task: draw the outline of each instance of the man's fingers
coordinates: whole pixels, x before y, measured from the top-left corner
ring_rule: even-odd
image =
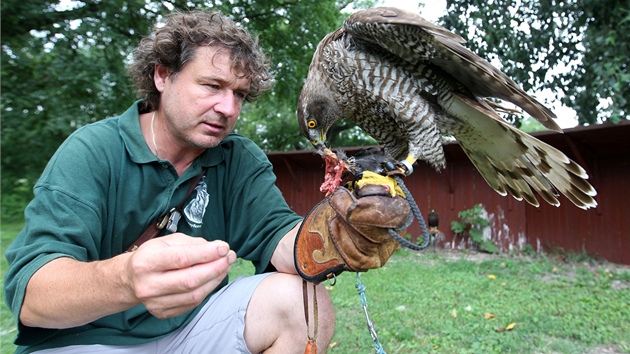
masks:
[[[179,245],[168,247],[168,249],[164,252],[161,265],[166,266],[161,269],[173,269],[171,270],[186,268],[199,264],[211,262],[225,257],[229,254],[230,250],[226,242],[217,242],[195,245]]]
[[[153,240],[162,242],[168,245],[192,245],[199,244],[208,243],[210,242],[201,237],[195,237],[189,236],[185,234],[179,233],[172,234],[153,239]],[[215,241],[218,242],[223,242],[221,241]]]
[[[163,274],[162,285],[169,289],[174,293],[183,293],[193,291],[210,283],[216,282],[216,286],[221,282],[231,268],[231,264],[227,256],[220,259],[205,263],[199,263],[191,267],[172,270]]]
[[[192,309],[197,306],[220,284],[227,274],[226,272],[202,284],[198,287],[185,292],[166,295],[150,299],[150,301],[145,302],[145,305],[149,311],[157,317],[160,318],[174,317]]]
[[[200,304],[225,278],[232,264],[236,259],[236,255],[226,242],[220,241],[209,242],[201,238],[192,237],[182,234],[174,234],[158,238],[148,241],[132,254],[130,259],[133,289],[135,295],[147,308],[154,315],[159,318],[164,318],[176,316],[189,310]]]
[[[192,302],[199,302],[217,286],[224,279],[232,264],[236,259],[236,254],[230,249],[228,244],[222,241],[216,241],[210,242],[180,234],[175,234],[149,241],[133,253],[131,261],[131,270],[133,274],[135,295],[145,304],[165,296],[181,294],[192,297]],[[176,301],[168,306],[181,306]]]
[[[191,240],[182,240],[178,238],[168,238],[166,237],[153,240],[153,244],[147,244],[145,248],[140,247],[134,256],[134,265],[140,270],[147,272],[158,272],[170,270],[186,268],[197,264],[210,262],[227,256],[230,263],[234,261],[236,257],[233,251],[231,252],[228,244],[222,241],[215,241],[209,242],[200,238],[184,237]]]

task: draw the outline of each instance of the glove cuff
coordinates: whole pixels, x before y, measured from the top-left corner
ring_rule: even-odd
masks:
[[[318,283],[334,277],[344,271],[346,263],[337,251],[336,247],[332,244],[332,240],[328,226],[328,222],[336,216],[336,211],[329,206],[330,195],[321,201],[307,214],[298,231],[294,247],[294,258],[296,270],[301,277],[309,282]]]

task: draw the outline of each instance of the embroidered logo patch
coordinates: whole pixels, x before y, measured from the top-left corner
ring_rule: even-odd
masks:
[[[209,202],[209,194],[207,190],[207,185],[205,181],[206,177],[204,175],[195,188],[196,194],[195,198],[188,203],[184,209],[184,214],[187,221],[189,225],[193,228],[200,228],[202,225],[203,219],[207,206]]]

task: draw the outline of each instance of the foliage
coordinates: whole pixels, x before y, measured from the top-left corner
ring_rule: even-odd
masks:
[[[521,118],[519,127],[518,128],[523,131],[528,133],[548,130],[542,124],[533,118],[528,116]]]
[[[10,192],[2,195],[1,212],[2,218],[2,222],[18,222],[23,221],[23,214],[25,207],[33,198],[33,181],[23,178],[15,181],[14,185]]]
[[[500,60],[504,71],[528,91],[550,89],[567,106],[576,110],[580,124],[590,124],[605,121],[616,122],[627,118],[630,105],[630,42],[627,35],[630,31],[630,2],[623,0],[571,0],[567,1],[547,0],[503,0],[491,1],[469,0],[447,0],[447,15],[441,19],[446,27],[468,38],[468,46],[474,51],[487,58]]]
[[[481,204],[477,204],[473,208],[458,212],[458,214],[460,221],[455,220],[451,222],[451,228],[455,234],[455,235],[460,236],[468,235],[477,247],[482,251],[490,253],[498,253],[499,250],[495,243],[490,239],[484,239],[483,229],[489,226],[490,222],[486,217],[487,213]]]
[[[38,0],[34,1],[2,1],[2,8],[2,150],[3,192],[19,178],[36,179],[52,154],[63,140],[78,127],[121,111],[133,101],[134,97],[130,90],[123,61],[140,32],[146,32],[149,21],[155,18],[155,13],[146,13],[140,17],[140,9],[128,2],[86,2],[85,6],[65,11],[51,5],[49,1]],[[128,16],[112,15],[125,12]]]

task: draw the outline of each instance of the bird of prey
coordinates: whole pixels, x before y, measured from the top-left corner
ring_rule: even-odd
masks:
[[[439,225],[439,216],[437,212],[433,209],[431,209],[427,217],[427,225],[429,229],[433,229],[437,230]]]
[[[439,171],[446,165],[441,136],[454,137],[489,185],[501,195],[509,193],[518,200],[524,199],[534,206],[540,206],[533,190],[549,204],[559,206],[558,195],[563,194],[578,207],[586,209],[596,206],[595,189],[587,182],[588,176],[585,170],[557,149],[519,130],[502,119],[497,112],[501,106],[487,99],[492,97],[511,102],[525,111],[549,129],[561,132],[552,112],[525,92],[505,74],[463,46],[464,40],[459,36],[414,14],[397,8],[383,7],[358,11],[347,18],[342,27],[327,35],[319,44],[314,54],[307,77],[299,98],[297,110],[299,123],[303,133],[325,158],[334,154],[326,145],[326,133],[335,122],[344,118],[350,119],[383,146],[386,153],[398,161],[408,174],[416,160],[423,160]]]

